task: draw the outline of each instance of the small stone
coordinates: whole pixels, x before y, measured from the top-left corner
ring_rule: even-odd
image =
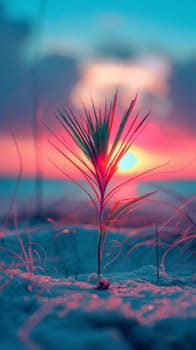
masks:
[[[88,283],[93,284],[97,284],[97,283],[99,279],[99,277],[97,273],[93,272],[94,273],[89,274],[88,279]]]
[[[102,277],[97,281],[96,288],[99,290],[104,290],[109,288],[110,284],[109,280],[107,278],[103,277]]]

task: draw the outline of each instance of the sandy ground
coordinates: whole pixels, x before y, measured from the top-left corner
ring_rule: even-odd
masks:
[[[6,228],[1,244],[0,299],[0,335],[1,349],[83,349],[134,349],[196,349],[196,248],[195,234],[191,230],[182,236],[178,229],[163,228],[158,234],[159,239],[158,251],[156,245],[155,228],[110,232],[107,237],[103,253],[102,268],[103,274],[110,282],[109,288],[104,290],[97,289],[96,258],[97,229],[91,227],[62,226],[55,223]],[[157,262],[160,267],[157,271]]]

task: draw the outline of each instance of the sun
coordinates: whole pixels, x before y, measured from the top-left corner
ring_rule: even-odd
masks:
[[[119,169],[120,170],[124,172],[129,171],[137,164],[137,160],[136,155],[131,152],[127,152],[120,161],[118,165]]]

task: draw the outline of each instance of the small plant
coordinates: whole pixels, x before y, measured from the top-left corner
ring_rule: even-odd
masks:
[[[66,176],[77,184],[88,196],[96,209],[97,215],[99,232],[97,248],[97,268],[98,276],[101,276],[101,261],[103,244],[105,235],[110,225],[122,214],[127,213],[131,206],[135,203],[155,193],[155,191],[146,194],[135,198],[116,201],[106,213],[106,207],[112,199],[115,194],[132,181],[154,169],[147,170],[141,174],[134,176],[117,184],[112,185],[111,181],[118,170],[118,163],[130,148],[138,135],[142,131],[149,114],[148,112],[144,117],[140,118],[139,113],[134,116],[132,114],[137,99],[137,95],[132,101],[122,117],[117,116],[116,110],[117,96],[117,91],[109,106],[106,101],[103,109],[97,109],[92,100],[92,110],[88,111],[83,105],[83,115],[73,111],[70,107],[59,110],[56,117],[72,140],[73,147],[53,133],[57,140],[61,142],[66,151],[61,150],[57,145],[52,142],[51,143],[66,159],[72,165],[79,171],[82,177],[91,188],[90,190],[77,180],[72,178],[71,176],[63,171]]]

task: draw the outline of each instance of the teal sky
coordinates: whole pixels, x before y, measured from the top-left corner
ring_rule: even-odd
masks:
[[[10,0],[5,2],[8,15],[15,17],[26,17],[36,23],[39,17],[39,9],[41,3],[46,3],[46,10],[44,18],[44,26],[43,47],[51,49],[52,45],[78,51],[90,51],[106,37],[116,37],[137,49],[143,49],[154,48],[165,52],[171,56],[182,58],[192,55],[196,53],[196,23],[195,19],[196,7],[196,1],[192,0],[168,0],[162,1],[146,0],[134,1],[130,0],[84,1],[77,0],[73,1],[61,0]]]
[[[187,170],[186,164],[189,160],[192,164],[195,140],[194,136],[196,108],[195,92],[196,88],[196,23],[195,19],[196,7],[196,0],[167,0],[163,1],[141,0],[112,0],[87,1],[55,0],[0,0],[0,73],[3,83],[0,87],[0,106],[1,134],[10,136],[10,118],[14,132],[22,138],[32,139],[32,128],[37,94],[35,90],[38,85],[39,103],[43,108],[44,118],[56,128],[52,115],[58,108],[68,102],[77,108],[81,106],[81,100],[88,105],[89,95],[98,103],[111,95],[117,87],[121,90],[120,108],[129,102],[130,98],[139,90],[142,110],[152,110],[151,134],[156,137],[157,143],[147,138],[141,143],[141,147],[149,149],[159,161],[159,153],[168,156],[167,161],[173,157],[176,167],[185,169],[185,177],[195,174],[194,162]],[[28,167],[32,146],[27,153],[27,145],[23,142],[24,160],[27,175],[31,172]],[[6,166],[18,172],[18,158]],[[45,11],[41,12],[42,7],[45,3]],[[5,164],[10,159],[6,155]],[[36,77],[39,85],[35,84]],[[5,8],[1,7],[4,2]]]

